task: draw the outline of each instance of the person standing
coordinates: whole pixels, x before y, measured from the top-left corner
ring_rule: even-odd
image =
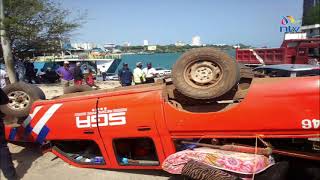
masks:
[[[149,63],[151,62],[147,63],[147,67],[143,69],[143,71],[146,76],[146,83],[153,83],[155,82],[154,78],[156,77],[157,73],[155,68],[153,68],[151,63]]]
[[[84,79],[86,79],[88,74],[89,74],[89,69],[91,68],[88,68],[87,64],[85,64],[81,67],[83,67],[82,70],[83,76],[84,74]]]
[[[104,82],[106,79],[106,75],[107,75],[106,71],[107,71],[106,67],[103,65],[100,69],[100,71]]]
[[[74,79],[74,84],[77,85],[82,85],[82,81],[84,77],[83,78],[83,74],[81,68],[81,64],[82,63],[78,62],[77,61],[76,66],[74,69],[74,75],[73,73]]]
[[[6,71],[0,68],[0,88],[4,88],[6,85],[6,80],[8,76],[7,75]]]
[[[34,82],[36,75],[35,69],[34,68],[34,64],[29,60],[27,60],[26,63],[25,68],[26,66],[26,73],[25,73],[27,81],[28,81],[28,83],[32,84]]]
[[[7,145],[7,142],[5,136],[5,129],[3,119],[4,115],[0,110],[0,168],[7,179],[10,180],[18,179],[17,176],[16,171],[13,164],[11,154]],[[9,101],[8,97],[7,96],[0,87],[0,105],[4,105],[8,103]]]
[[[132,83],[132,77],[133,75],[130,69],[129,68],[127,63],[123,63],[123,68],[119,69],[118,74],[120,81],[121,85],[124,86],[130,86]]]
[[[88,75],[87,75],[85,80],[87,85],[91,87],[93,87],[100,88],[95,84],[94,79],[93,73],[92,69],[89,69],[89,71]]]
[[[73,79],[73,74],[70,69],[69,63],[68,61],[64,61],[64,65],[56,70],[56,72],[59,76],[61,80],[61,82],[63,86],[63,87],[67,87],[71,85],[72,81],[74,78]]]
[[[134,82],[136,85],[145,83],[146,79],[145,78],[145,74],[142,70],[142,64],[141,62],[137,62],[136,65],[136,67],[133,72],[133,78]]]

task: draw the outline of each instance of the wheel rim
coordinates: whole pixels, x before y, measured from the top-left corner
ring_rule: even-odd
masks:
[[[206,88],[214,86],[220,81],[223,75],[223,72],[220,66],[216,63],[209,61],[197,61],[199,62],[189,64],[186,69],[184,74],[184,78],[189,85],[196,88]]]
[[[20,110],[24,109],[29,106],[30,100],[30,96],[26,93],[22,91],[13,91],[8,94],[9,101],[8,106],[11,109],[16,110]]]

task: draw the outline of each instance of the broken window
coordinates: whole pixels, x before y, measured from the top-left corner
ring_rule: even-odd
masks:
[[[146,166],[157,166],[160,164],[159,163],[154,143],[151,138],[124,138],[120,139],[116,139],[113,141],[115,153],[117,158],[117,160],[120,165],[125,165]]]

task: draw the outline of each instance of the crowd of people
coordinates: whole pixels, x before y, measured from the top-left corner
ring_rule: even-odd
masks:
[[[70,65],[69,61],[64,61],[63,66],[59,67],[58,69],[54,70],[50,67],[40,69],[40,71],[34,67],[33,63],[29,62],[24,62],[22,65],[16,62],[16,67],[17,77],[19,81],[25,81],[29,83],[54,83],[60,81],[63,87],[67,87],[73,85],[81,85],[85,84],[93,87],[97,87],[96,83],[95,85],[94,71],[85,64],[81,64],[80,62]],[[123,67],[118,70],[118,75],[120,82],[121,86],[127,86],[143,84],[148,83],[153,83],[156,81],[154,80],[158,75],[156,69],[152,67],[152,63],[147,63],[145,68],[143,68],[143,64],[141,62],[137,62],[135,67],[132,72],[127,63],[123,63]],[[6,85],[5,79],[8,77],[6,73],[2,68],[0,71],[0,84],[2,88]],[[107,69],[103,66],[99,69],[102,76],[103,81],[105,81],[107,76]],[[19,65],[24,67],[19,69]],[[20,69],[24,68],[24,72]]]
[[[141,62],[137,62],[136,64],[136,68],[132,72],[128,66],[128,64],[127,63],[123,63],[123,66],[118,72],[119,79],[122,86],[129,86],[133,84],[136,85],[148,83],[153,83],[155,82],[154,78],[158,75],[155,69],[156,68],[153,68],[151,63],[147,63],[147,67],[143,68],[143,66]]]
[[[64,64],[55,71],[58,75],[60,77],[61,83],[63,87],[67,87],[73,85],[81,85],[85,84],[90,86],[91,87],[97,87],[94,80],[93,70],[86,65],[83,65],[83,70],[81,67],[81,63],[79,62],[77,62],[75,67],[71,68],[69,63],[68,61],[64,61]]]

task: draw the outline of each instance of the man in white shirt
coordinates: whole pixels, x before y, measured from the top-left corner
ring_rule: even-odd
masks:
[[[2,69],[0,69],[0,87],[3,88],[6,86],[6,78],[8,77],[6,71]]]
[[[133,72],[133,80],[136,85],[145,83],[146,79],[145,78],[145,74],[142,70],[142,64],[141,62],[137,62],[136,65],[136,67]]]
[[[151,63],[147,63],[147,67],[143,69],[144,74],[145,72],[146,78],[146,83],[153,83],[155,82],[154,79],[156,77],[157,73],[155,69],[156,68],[153,68]]]

